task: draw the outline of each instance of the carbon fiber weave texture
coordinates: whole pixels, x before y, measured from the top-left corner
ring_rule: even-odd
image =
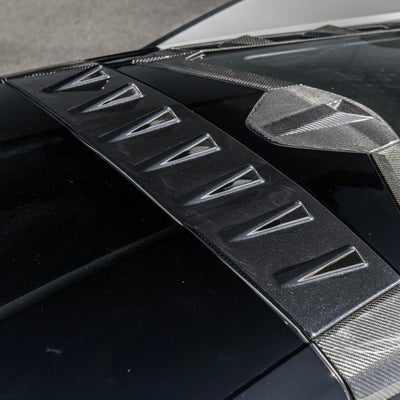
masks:
[[[400,285],[392,289],[333,327],[315,340],[316,343],[347,383],[352,391],[356,400],[387,400],[400,393]]]

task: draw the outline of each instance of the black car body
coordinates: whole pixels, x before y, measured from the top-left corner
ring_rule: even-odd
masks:
[[[346,26],[325,25],[299,31],[256,36],[247,35],[187,45],[166,46],[170,37],[139,51],[7,76],[0,85],[0,179],[3,189],[0,211],[1,246],[0,335],[0,399],[325,399],[388,399],[400,394],[400,354],[397,346],[400,329],[399,257],[400,219],[399,121],[400,78],[400,23],[382,18],[378,25],[369,23]]]

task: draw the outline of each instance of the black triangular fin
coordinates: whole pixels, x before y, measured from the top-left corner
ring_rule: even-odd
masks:
[[[175,124],[179,122],[179,120],[177,116],[171,108],[166,107],[161,110],[155,113],[150,116],[145,120],[134,127],[130,131],[130,136],[134,136],[142,134],[150,131],[159,129]]]
[[[184,147],[182,147],[169,157],[162,161],[160,165],[166,166],[182,162],[211,153],[219,150],[219,147],[208,133],[195,140],[190,142]]]
[[[366,265],[366,263],[359,253],[355,247],[349,247],[341,253],[337,255],[333,258],[319,266],[312,271],[302,276],[298,281],[299,283],[306,282],[337,274],[341,274],[350,270],[361,267]]]
[[[164,107],[142,117],[133,124],[127,125],[103,136],[99,140],[111,143],[127,139],[160,129],[179,123],[180,120],[173,110],[169,107]]]
[[[260,224],[255,228],[251,229],[246,235],[248,237],[255,236],[272,232],[288,228],[301,223],[307,222],[312,220],[312,218],[304,206],[301,202],[296,202],[290,206],[276,213],[276,215],[272,216],[266,221]]]
[[[90,102],[80,106],[76,110],[80,113],[86,113],[90,112],[97,111],[124,104],[139,99],[143,97],[143,95],[139,89],[135,84],[131,83],[122,87],[99,99],[96,99]]]
[[[282,287],[295,287],[301,285],[315,283],[322,279],[334,278],[338,278],[345,274],[354,272],[361,268],[369,267],[368,264],[354,246],[346,246],[322,255],[314,259],[303,262],[299,264],[288,267],[279,271],[274,274],[277,281]]]
[[[253,166],[249,166],[234,176],[229,179],[224,181],[202,196],[201,199],[205,200],[238,191],[265,182],[258,173]]]
[[[110,79],[109,74],[104,70],[102,66],[97,66],[92,68],[62,82],[52,87],[49,91],[64,91],[71,90],[82,87],[87,86],[104,81]]]
[[[210,134],[206,133],[195,137],[190,140],[180,144],[177,146],[147,160],[141,163],[139,167],[145,171],[151,171],[156,170],[185,162],[220,150],[220,148],[213,139]]]

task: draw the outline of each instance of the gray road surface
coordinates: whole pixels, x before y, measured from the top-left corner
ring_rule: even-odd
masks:
[[[0,75],[78,59],[99,56],[137,49],[189,21],[220,5],[224,4],[227,0],[0,0]]]

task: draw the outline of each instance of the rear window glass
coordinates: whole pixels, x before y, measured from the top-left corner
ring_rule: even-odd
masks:
[[[241,51],[214,54],[207,56],[206,62],[259,74],[280,78],[333,92],[360,102],[378,113],[399,133],[400,129],[400,32],[391,31],[383,33],[336,39],[309,41],[293,44],[280,45]]]

